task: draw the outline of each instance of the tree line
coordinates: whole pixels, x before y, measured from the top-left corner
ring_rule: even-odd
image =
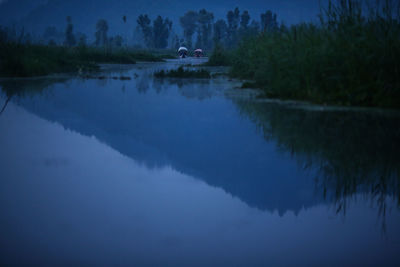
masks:
[[[147,48],[163,49],[168,48],[177,48],[180,46],[185,46],[189,48],[200,48],[209,50],[218,45],[230,48],[236,47],[241,40],[254,36],[267,31],[275,31],[280,27],[277,21],[277,15],[269,10],[262,14],[259,19],[252,19],[247,10],[241,11],[237,8],[227,11],[225,19],[216,19],[213,13],[204,9],[197,11],[189,10],[179,18],[179,25],[182,29],[182,37],[175,33],[172,21],[159,15],[153,20],[146,14],[142,14],[137,17],[133,28],[127,24],[127,15],[122,16],[122,22],[125,26],[135,30],[140,33],[140,38],[143,46]],[[45,41],[50,45],[81,46],[120,47],[124,45],[128,46],[129,32],[124,36],[119,34],[112,36],[109,35],[109,25],[107,20],[103,19],[99,19],[96,24],[93,41],[88,44],[88,38],[86,34],[79,32],[74,32],[73,18],[69,16],[66,19],[66,27],[64,32],[60,32],[53,26],[46,28],[42,36],[42,42]],[[22,32],[23,38],[19,36],[15,33],[15,29],[10,29],[2,28],[3,35],[16,36],[12,39],[19,39],[23,42],[28,43],[32,41],[32,35]],[[0,41],[5,38],[0,36]]]

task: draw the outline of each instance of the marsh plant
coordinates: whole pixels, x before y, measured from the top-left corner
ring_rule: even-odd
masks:
[[[395,5],[392,1],[365,2],[350,0],[343,0],[335,4],[330,1],[327,6],[321,8],[320,23],[305,23],[286,27],[282,25],[274,31],[265,31],[257,37],[246,40],[231,55],[232,75],[241,78],[254,80],[258,87],[263,88],[267,97],[274,97],[307,100],[318,103],[346,105],[393,107],[400,107],[400,37],[399,4]],[[221,59],[221,52],[213,54]],[[211,57],[210,62],[217,61]]]

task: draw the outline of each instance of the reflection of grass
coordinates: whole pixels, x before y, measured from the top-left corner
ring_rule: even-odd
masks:
[[[286,108],[277,104],[255,103],[237,101],[240,112],[251,119],[262,132],[266,140],[276,142],[280,150],[293,156],[301,167],[308,170],[317,171],[316,184],[318,193],[334,203],[337,211],[345,213],[348,202],[352,197],[362,194],[371,199],[381,211],[385,209],[386,198],[392,198],[398,201],[398,207],[400,207],[400,158],[398,154],[400,147],[400,133],[398,127],[400,120],[400,115],[383,115],[352,111],[315,111]]]
[[[46,75],[52,73],[71,72],[97,70],[97,63],[109,63],[132,64],[137,60],[142,61],[162,61],[162,58],[145,51],[133,51],[121,49],[112,52],[108,52],[103,49],[84,47],[75,47],[71,48],[63,47],[36,45],[0,44],[0,76],[7,77],[24,77]]]
[[[182,65],[178,68],[179,69],[166,71],[162,70],[154,73],[154,76],[158,78],[163,78],[167,77],[176,78],[211,78],[210,72],[204,69],[196,70],[192,70],[184,69]]]

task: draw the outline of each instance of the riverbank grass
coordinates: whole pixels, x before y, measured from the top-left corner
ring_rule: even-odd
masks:
[[[128,64],[134,64],[138,61],[150,61],[152,62],[163,61],[162,57],[153,54],[149,52],[124,49],[115,49],[112,51],[107,51],[103,48],[87,47],[70,47],[18,44],[10,43],[0,44],[0,77],[27,77],[47,75],[53,73],[78,72],[94,71],[99,69],[97,64],[105,63]]]
[[[369,10],[357,1],[342,1],[337,5],[331,4],[322,12],[320,24],[302,24],[294,25],[289,28],[282,26],[274,31],[266,32],[254,38],[242,42],[237,49],[232,51],[230,63],[232,76],[237,78],[254,81],[256,85],[264,90],[266,96],[275,98],[304,100],[316,103],[352,106],[372,106],[400,108],[400,14],[385,6],[375,6]],[[210,58],[210,64],[219,60],[222,54],[217,51]]]

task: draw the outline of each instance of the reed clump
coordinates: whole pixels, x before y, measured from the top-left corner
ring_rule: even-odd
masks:
[[[373,5],[365,6],[360,1],[348,0],[343,0],[336,4],[330,3],[321,11],[320,24],[302,24],[294,25],[289,28],[282,26],[278,30],[271,32],[266,32],[252,39],[245,41],[232,53],[231,74],[238,78],[254,80],[257,85],[263,89],[268,97],[305,100],[320,103],[361,106],[400,107],[400,27],[399,6],[395,7],[390,1],[377,2]]]

